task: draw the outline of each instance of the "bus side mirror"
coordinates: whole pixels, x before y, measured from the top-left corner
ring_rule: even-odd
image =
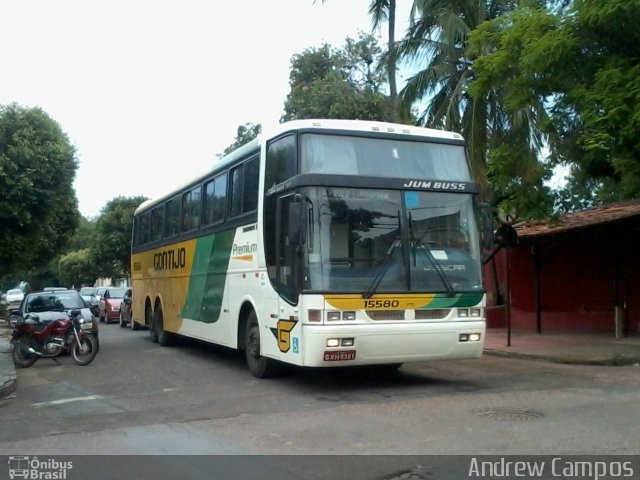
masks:
[[[516,244],[517,240],[517,233],[515,229],[510,224],[504,223],[498,228],[495,234],[495,242],[499,245],[503,247],[510,247]]]
[[[305,202],[295,201],[289,204],[288,219],[288,236],[290,245],[303,245],[306,241],[306,231],[307,223],[306,216],[307,208]]]

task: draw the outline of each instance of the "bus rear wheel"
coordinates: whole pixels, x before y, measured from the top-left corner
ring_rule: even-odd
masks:
[[[162,346],[167,346],[171,345],[172,341],[172,334],[164,329],[163,322],[163,314],[162,307],[158,306],[157,310],[155,312],[155,317],[154,324],[155,330],[157,337],[158,343]]]
[[[267,378],[275,375],[278,370],[278,366],[275,360],[265,357],[261,355],[261,350],[260,329],[255,311],[251,311],[247,320],[247,324],[245,338],[245,355],[248,368],[252,375],[259,378]]]
[[[158,343],[158,338],[155,323],[155,319],[149,305],[145,310],[145,322],[147,326],[148,324],[150,338],[153,343]]]

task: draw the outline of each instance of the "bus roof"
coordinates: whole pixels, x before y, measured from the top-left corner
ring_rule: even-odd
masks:
[[[463,141],[463,137],[458,133],[421,127],[415,126],[376,121],[332,119],[308,119],[304,120],[295,120],[262,128],[263,132],[256,138],[214,162],[212,166],[200,174],[193,177],[188,183],[178,186],[170,192],[159,197],[145,201],[135,210],[136,214],[174,196],[196,181],[209,175],[213,172],[258,149],[263,140],[273,138],[291,131],[304,130],[323,130],[346,131],[366,133],[415,136],[429,138],[436,140],[446,140]]]
[[[268,138],[277,136],[288,131],[314,129],[331,130],[354,131],[366,133],[380,133],[399,134],[421,136],[436,139],[444,139],[462,141],[463,137],[458,133],[415,126],[376,121],[330,119],[310,119],[306,120],[296,120],[276,125],[263,132]]]

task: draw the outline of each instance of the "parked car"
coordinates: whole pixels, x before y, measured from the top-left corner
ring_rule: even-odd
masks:
[[[10,310],[11,315],[10,320],[17,316],[23,318],[30,313],[37,314],[39,323],[46,324],[53,320],[59,319],[62,311],[68,315],[74,310],[80,310],[85,322],[90,323],[92,327],[88,330],[98,339],[98,323],[95,319],[88,305],[77,291],[73,290],[55,290],[57,291],[37,292],[26,295],[18,308]]]
[[[64,291],[69,290],[65,287],[46,287],[42,290],[45,292]]]
[[[116,287],[101,287],[105,289],[99,301],[99,320],[108,323],[119,320],[120,308],[121,301],[126,291],[126,288]]]
[[[94,294],[98,302],[101,300],[102,296],[108,287],[97,287],[95,290]]]
[[[134,321],[132,313],[132,289],[128,288],[125,293],[121,301],[120,308],[120,326],[124,328],[128,325],[132,330],[139,330],[139,325]]]
[[[20,304],[24,298],[24,292],[20,289],[11,289],[6,292],[5,301],[10,308],[14,307],[14,308]]]
[[[85,301],[89,303],[90,306],[95,307],[95,316],[98,316],[99,310],[99,300],[96,296],[96,287],[82,287],[79,291],[80,294]]]

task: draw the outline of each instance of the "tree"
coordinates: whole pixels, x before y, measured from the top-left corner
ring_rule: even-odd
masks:
[[[60,126],[39,108],[26,108],[13,104],[0,107],[0,225],[0,270],[5,274],[46,263],[63,249],[76,228],[78,217],[77,202],[73,186],[77,166],[74,149]]]
[[[92,254],[90,249],[86,248],[81,250],[73,251],[61,257],[58,264],[59,277],[64,285],[78,287],[82,285],[93,284],[96,279],[95,268],[92,261]]]
[[[389,96],[391,121],[399,122],[403,116],[400,111],[398,103],[397,80],[397,47],[395,38],[396,18],[396,0],[372,0],[369,6],[369,15],[371,15],[373,32],[380,28],[383,22],[387,21],[387,38],[388,40],[386,53],[380,58],[380,62],[384,63],[389,87]],[[321,0],[324,4],[326,0]]]
[[[328,43],[319,48],[309,48],[300,54],[294,55],[291,62],[290,83],[291,90],[285,102],[285,113],[281,120],[313,118],[365,119],[370,120],[391,120],[392,107],[381,89],[385,78],[372,67],[380,58],[382,52],[375,39],[369,35],[360,34],[359,40],[347,39],[342,49],[333,49]]]
[[[385,20],[387,23],[387,33],[388,37],[387,50],[385,57],[386,71],[389,84],[389,100],[391,104],[391,120],[398,123],[402,118],[398,103],[397,80],[397,47],[395,38],[396,16],[396,0],[372,0],[369,7],[369,13],[372,19],[373,27],[374,31],[378,29]]]
[[[400,55],[408,62],[417,62],[425,66],[408,80],[400,95],[405,108],[414,105],[420,105],[419,123],[432,128],[441,128],[460,132],[466,138],[473,172],[482,189],[482,196],[487,199],[496,195],[519,205],[517,210],[526,216],[535,216],[550,209],[552,203],[543,182],[550,174],[550,169],[539,162],[539,156],[545,142],[538,125],[547,121],[547,113],[542,103],[536,99],[521,103],[515,108],[509,108],[499,89],[490,89],[479,94],[471,91],[471,86],[477,75],[475,65],[478,52],[469,47],[470,34],[486,21],[497,18],[515,9],[521,2],[511,0],[483,1],[457,0],[414,0],[412,19],[407,35],[400,44]]]
[[[225,148],[222,154],[218,154],[218,157],[222,157],[232,152],[238,148],[248,143],[255,138],[260,134],[262,130],[262,124],[245,123],[244,125],[240,125],[237,129],[237,133],[234,141],[232,144]]]
[[[512,111],[517,111],[520,106],[544,103],[551,114],[550,119],[537,125],[547,135],[552,161],[571,165],[571,178],[566,189],[559,192],[556,207],[561,210],[579,208],[600,202],[640,197],[640,143],[637,132],[640,127],[640,117],[637,112],[640,104],[640,34],[628,19],[640,15],[640,0],[614,0],[604,3],[591,0],[577,0],[565,8],[551,10],[540,8],[524,8],[482,25],[471,37],[478,57],[474,63],[476,78],[474,87],[476,94],[485,95],[491,91],[500,91],[506,100],[505,105]]]
[[[92,245],[94,236],[96,235],[96,221],[87,219],[83,216],[79,214],[78,225],[66,248],[65,253],[68,253],[72,251],[76,251],[88,248]]]
[[[96,235],[92,249],[92,261],[96,269],[96,277],[102,277],[111,278],[123,275],[130,276],[131,239],[134,213],[136,209],[147,198],[138,196],[136,197],[117,197],[108,202],[101,212],[96,222]]]

